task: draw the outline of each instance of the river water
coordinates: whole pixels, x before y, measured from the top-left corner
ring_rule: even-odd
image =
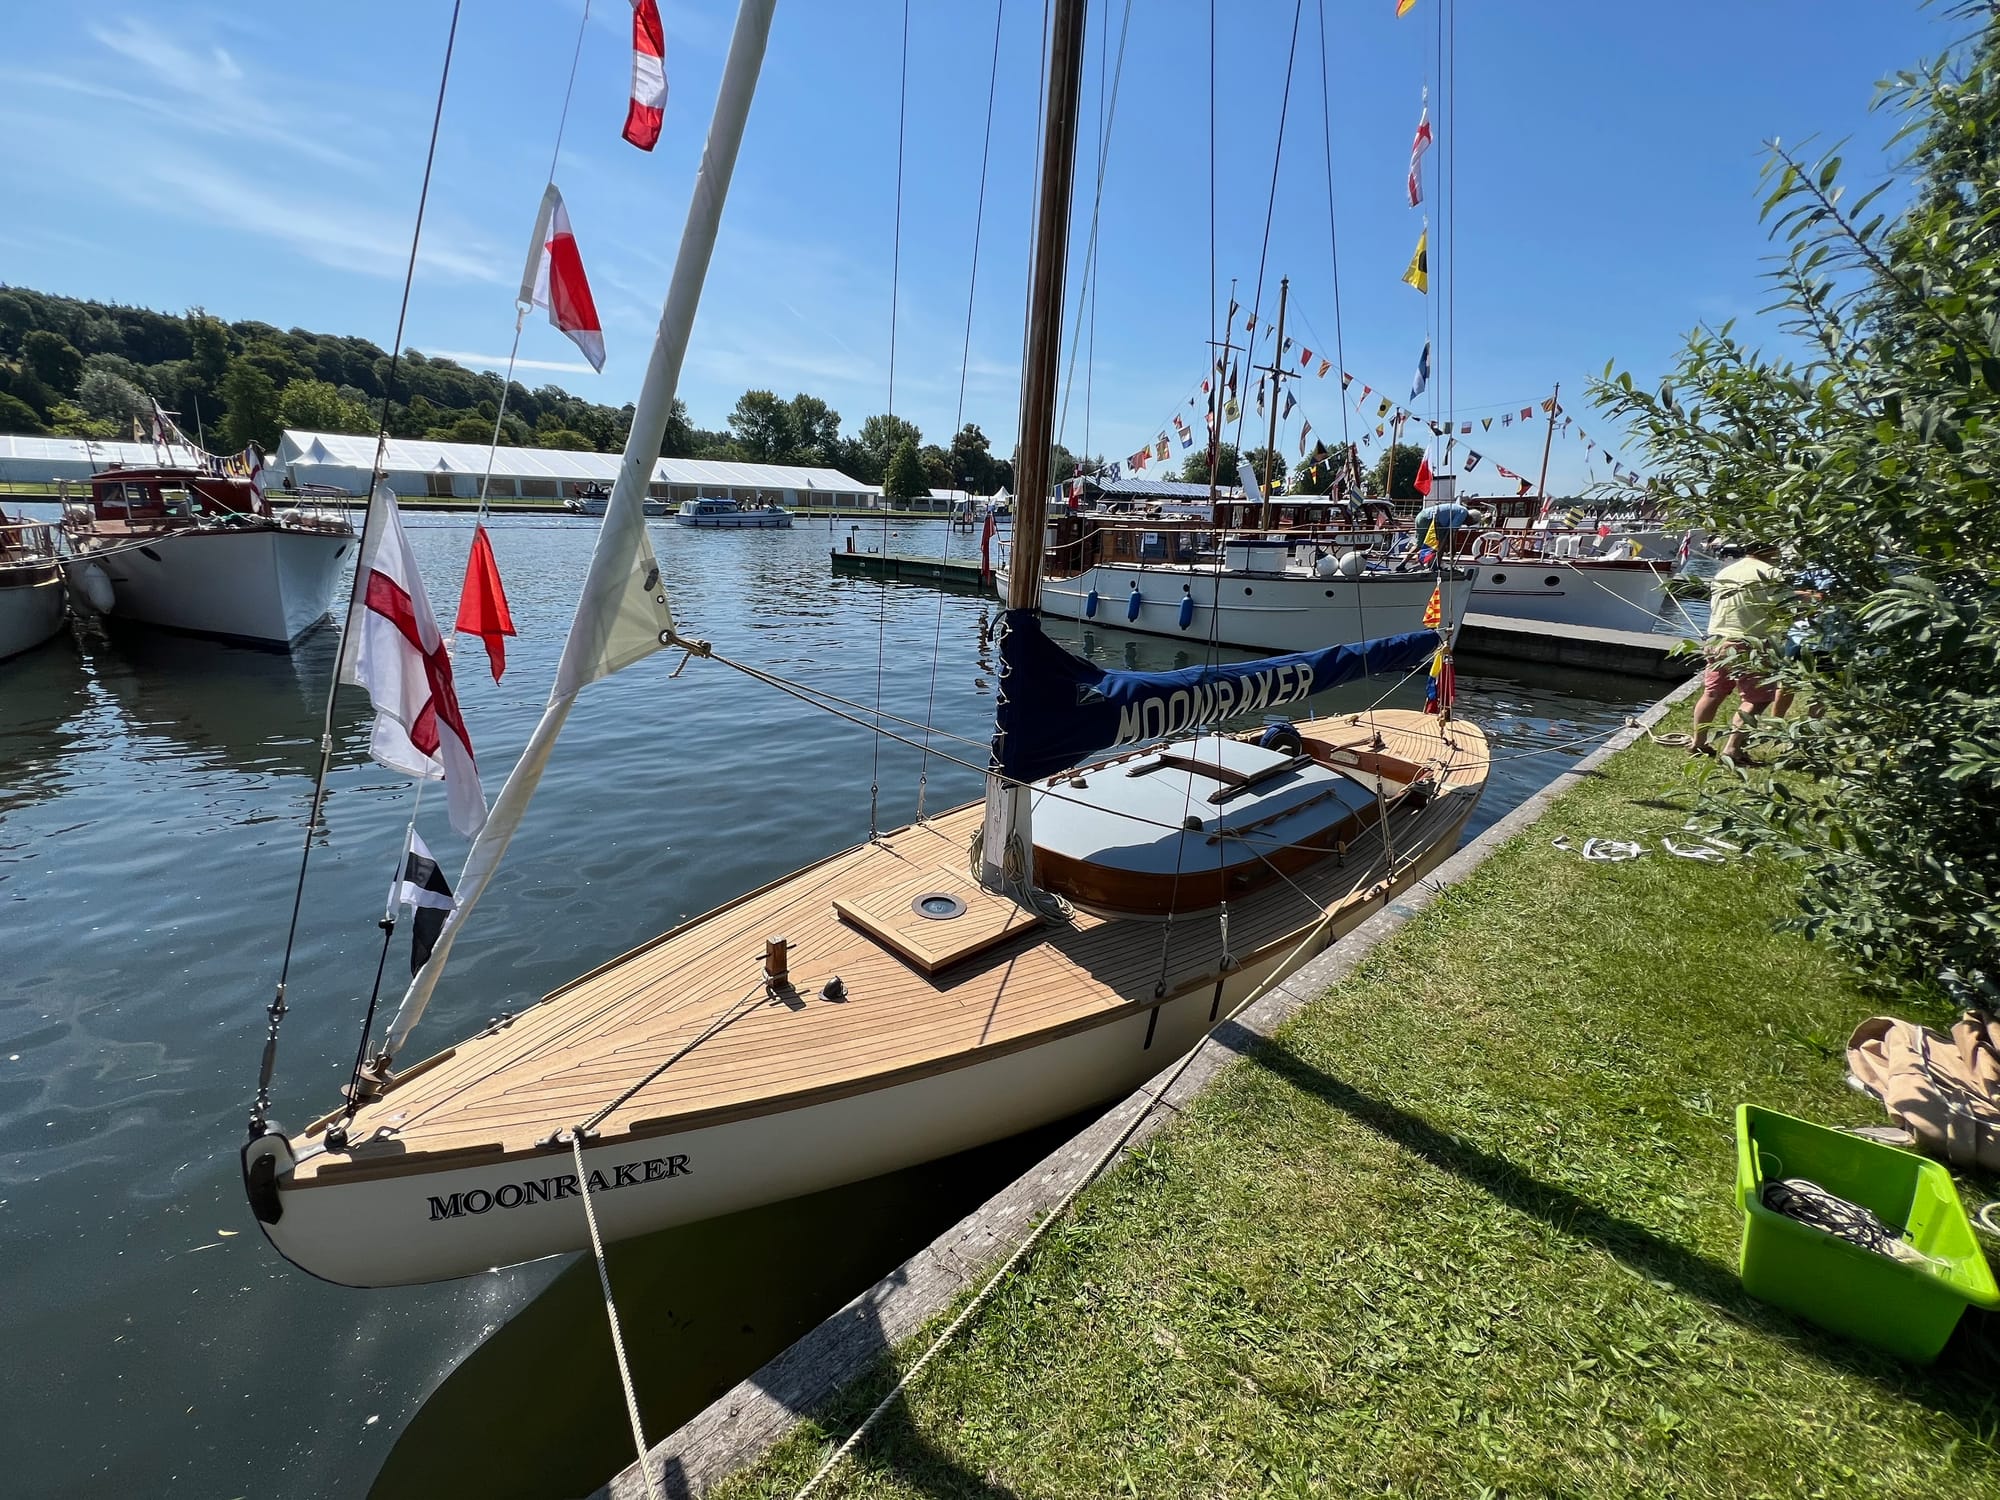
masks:
[[[268,1495],[584,1493],[631,1458],[593,1270],[551,1261],[446,1285],[363,1292],[313,1282],[268,1250],[242,1200],[236,1164],[296,875],[334,633],[321,630],[291,657],[89,623],[0,669],[0,1351],[6,1376],[0,1430],[10,1493]],[[910,820],[923,774],[932,811],[978,795],[975,771],[869,735],[724,667],[663,654],[585,692],[525,826],[456,955],[411,1055],[428,1052],[685,918],[868,835],[871,780],[884,829]],[[929,1167],[616,1248],[612,1262],[651,1434],[662,1434],[974,1205],[1062,1136],[1058,1129]],[[830,576],[827,554],[853,523],[803,522],[789,533],[699,533],[653,525],[682,628],[755,665],[866,702],[977,740],[991,728],[993,600]],[[274,1099],[277,1119],[297,1125],[330,1105],[349,1065],[380,942],[376,922],[410,807],[411,784],[365,759],[369,715],[361,693],[344,689],[335,712],[335,769],[306,884]],[[496,686],[474,642],[460,656],[459,691],[491,796],[539,715],[596,527],[568,517],[508,517],[492,528],[520,635]],[[1657,693],[1644,681],[1538,674],[1532,682],[1461,675],[1461,710],[1494,736],[1497,764],[1473,831],[1517,803]],[[454,599],[471,529],[459,516],[411,515],[411,538],[439,600]],[[1052,623],[1059,640],[1107,665],[1185,666],[1180,643]],[[861,546],[934,553],[948,543],[942,523],[864,523]],[[449,872],[464,855],[433,792],[420,826]],[[1314,707],[1359,708],[1384,690],[1364,682]],[[1392,706],[1421,702],[1421,678],[1395,690]]]

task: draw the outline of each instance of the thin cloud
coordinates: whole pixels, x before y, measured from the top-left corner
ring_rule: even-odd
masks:
[[[402,277],[407,263],[409,224],[373,209],[336,201],[319,192],[311,202],[281,201],[264,186],[206,161],[153,157],[145,173],[114,177],[105,186],[139,204],[285,244],[308,259],[333,268],[391,280]],[[453,280],[503,284],[510,280],[488,257],[466,246],[466,234],[438,224],[427,232],[417,260],[419,269]]]
[[[507,357],[498,355],[439,349],[425,351],[428,358],[448,359],[465,366],[498,373],[507,366]],[[597,374],[591,365],[586,362],[537,359],[517,357],[513,362],[516,370],[524,369],[566,373]]]

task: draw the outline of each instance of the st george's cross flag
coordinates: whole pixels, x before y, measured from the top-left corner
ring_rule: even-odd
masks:
[[[470,741],[455,692],[451,662],[399,517],[395,496],[385,482],[375,487],[366,524],[366,536],[341,654],[340,681],[367,688],[376,711],[370,744],[371,757],[386,767],[414,777],[444,780],[451,826],[470,839],[485,823],[487,810]]]
[[[605,361],[605,349],[599,319],[559,189],[550,182],[543,196],[519,294],[519,301],[547,309],[551,324],[566,334],[586,356],[594,370],[601,372]]]
[[[625,140],[644,151],[651,151],[660,137],[668,91],[664,55],[664,33],[656,0],[633,0],[633,77],[627,117],[622,134]]]
[[[1412,143],[1407,184],[1409,206],[1418,206],[1422,199],[1421,158],[1434,142],[1428,118],[1428,107],[1426,98]]]
[[[448,914],[454,905],[454,897],[440,867],[419,835],[412,828],[392,904],[411,907],[414,914],[412,926],[411,973],[416,974],[429,959]]]

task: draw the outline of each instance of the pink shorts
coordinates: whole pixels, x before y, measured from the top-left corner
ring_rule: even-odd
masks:
[[[1750,671],[1730,671],[1729,661],[1741,649],[1733,644],[1723,647],[1710,657],[1710,663],[1702,675],[1704,693],[1725,696],[1733,692],[1739,696],[1745,708],[1762,708],[1772,704],[1778,689]]]

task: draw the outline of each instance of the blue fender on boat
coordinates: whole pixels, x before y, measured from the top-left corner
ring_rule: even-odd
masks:
[[[1191,626],[1194,616],[1194,601],[1184,584],[1184,594],[1179,607],[1179,627],[1185,631]]]
[[[1142,603],[1142,598],[1137,582],[1131,585],[1126,608],[1128,621],[1136,621],[1139,615]]]
[[[1085,600],[1085,619],[1094,618],[1098,608],[1099,600],[1098,592],[1093,588],[1088,593]]]

